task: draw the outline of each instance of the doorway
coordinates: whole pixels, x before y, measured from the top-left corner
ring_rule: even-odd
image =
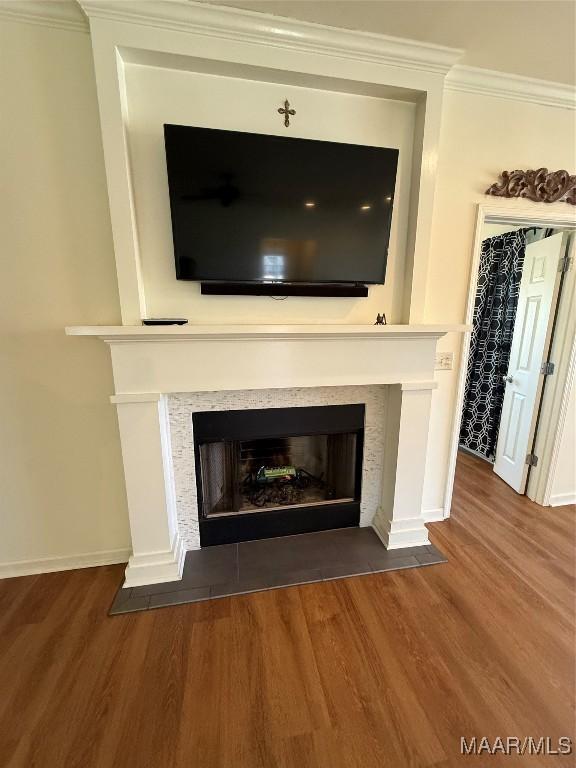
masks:
[[[550,406],[550,401],[564,398],[571,382],[573,361],[558,360],[560,347],[565,358],[566,338],[574,337],[573,325],[574,271],[568,272],[574,250],[574,217],[569,215],[528,217],[520,214],[516,220],[507,213],[490,211],[487,206],[480,206],[475,244],[467,320],[473,328],[464,340],[463,359],[456,409],[451,461],[446,494],[446,510],[450,507],[454,470],[458,452],[472,453],[491,465],[491,470],[519,494],[526,494],[538,503],[547,504],[545,494],[533,489],[546,487],[551,467],[549,456],[539,456],[535,453],[539,431],[552,436],[560,431],[549,415],[563,409]]]

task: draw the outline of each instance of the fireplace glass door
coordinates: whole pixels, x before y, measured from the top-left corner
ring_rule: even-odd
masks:
[[[327,434],[204,443],[200,448],[200,460],[203,483],[203,516],[251,513],[298,506],[323,505],[355,500],[357,437],[356,433]]]
[[[194,414],[194,421],[199,514],[202,543],[214,543],[211,538],[219,531],[225,531],[224,542],[322,529],[357,523],[361,488],[364,406],[327,406],[308,408],[271,409]]]

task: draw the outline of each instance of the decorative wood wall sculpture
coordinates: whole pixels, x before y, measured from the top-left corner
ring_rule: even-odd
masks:
[[[500,181],[492,185],[487,189],[486,194],[508,198],[513,198],[517,197],[526,198],[535,202],[543,202],[550,203],[565,200],[568,204],[576,205],[576,175],[571,175],[565,170],[560,170],[550,173],[546,167],[535,170],[516,170],[509,172],[504,170],[500,175]]]

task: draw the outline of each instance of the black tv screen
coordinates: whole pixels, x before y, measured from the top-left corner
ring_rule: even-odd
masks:
[[[230,282],[345,283],[384,283],[398,156],[398,150],[375,147],[193,127],[164,125],[165,143],[177,279],[185,280]]]

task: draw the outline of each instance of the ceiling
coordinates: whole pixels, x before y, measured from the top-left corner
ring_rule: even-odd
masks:
[[[576,0],[209,0],[209,4],[230,6],[334,26],[406,38],[465,49],[461,64],[570,84],[576,83]]]

